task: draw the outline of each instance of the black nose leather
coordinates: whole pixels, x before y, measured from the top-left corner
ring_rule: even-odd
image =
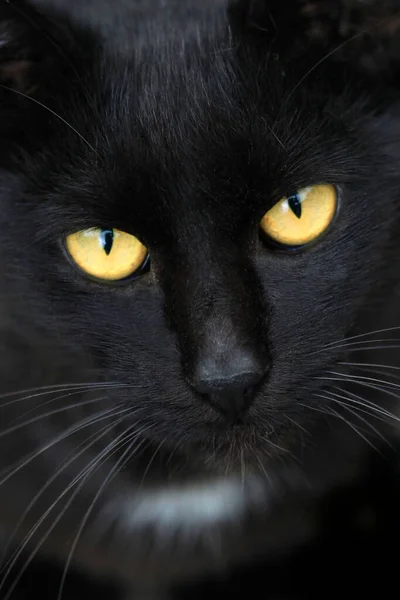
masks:
[[[225,360],[216,360],[211,357],[202,360],[197,365],[192,382],[194,389],[199,393],[212,405],[230,420],[236,421],[241,419],[251,404],[257,391],[257,387],[265,376],[267,368],[265,362],[259,357],[247,350],[236,349],[234,355],[227,356]]]

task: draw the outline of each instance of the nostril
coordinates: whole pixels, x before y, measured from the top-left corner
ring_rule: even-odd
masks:
[[[205,396],[209,395],[238,394],[242,395],[244,397],[251,397],[254,393],[258,384],[264,379],[264,373],[250,373],[246,372],[244,373],[236,374],[232,377],[218,378],[214,378],[210,377],[206,379],[196,379],[192,382],[192,386],[196,391]]]
[[[241,372],[237,370],[232,372],[228,375],[225,370],[225,377],[221,377],[221,370],[196,371],[199,376],[200,372],[204,376],[199,378],[192,382],[192,387],[202,396],[203,400],[207,402],[219,411],[231,422],[236,422],[242,418],[250,406],[257,394],[268,370],[267,368],[263,369],[257,368],[257,370]],[[205,373],[208,377],[204,377]]]
[[[203,349],[191,365],[189,382],[192,388],[207,402],[222,413],[235,421],[243,416],[254,400],[269,370],[270,362],[269,355],[258,347],[254,348],[241,346],[234,344],[232,346],[221,344]]]

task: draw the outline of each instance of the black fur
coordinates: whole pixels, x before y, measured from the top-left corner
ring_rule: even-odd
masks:
[[[396,330],[365,339],[365,354],[349,352],[342,342],[351,335],[397,326],[400,216],[398,53],[392,33],[398,16],[398,2],[377,3],[283,2],[194,0],[108,1],[67,4],[46,0],[37,9],[20,1],[0,3],[0,199],[0,295],[1,467],[0,511],[5,547],[9,553],[28,537],[24,550],[65,563],[72,547],[73,566],[132,589],[155,583],[163,587],[278,551],[309,538],[319,521],[314,503],[330,490],[363,476],[370,442],[377,446],[391,425],[372,419],[388,413],[358,414],[354,395],[346,407],[327,393],[349,373],[366,376],[370,373],[339,364],[347,360],[400,366],[395,341],[386,355],[367,351],[375,338],[396,338]],[[151,525],[130,529],[124,516],[127,499],[134,503],[143,491],[206,481],[215,476],[242,476],[247,509],[240,523],[223,522],[186,531],[161,531]],[[281,197],[304,186],[329,182],[337,187],[340,205],[334,223],[318,243],[292,253],[269,246],[258,229],[261,218]],[[114,227],[135,235],[150,249],[150,270],[122,285],[105,285],[86,278],[67,259],[63,242],[67,235],[89,227]],[[199,365],[222,356],[229,366],[245,350],[255,356],[267,373],[243,422],[231,424],[191,386]],[[362,387],[353,380],[352,392],[377,403],[380,411],[393,411],[394,398],[381,389]],[[137,433],[134,455],[121,471],[128,431]],[[68,488],[78,475],[96,464],[91,476]],[[100,384],[84,392],[70,386],[86,382]],[[64,384],[65,390],[52,388],[43,396],[39,387]],[[25,554],[15,567],[15,582],[26,561]],[[108,460],[94,462],[108,444]],[[106,424],[114,427],[94,440]]]

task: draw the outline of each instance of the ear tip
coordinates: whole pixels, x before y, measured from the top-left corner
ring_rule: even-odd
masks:
[[[41,27],[41,23],[38,19],[40,16],[34,6],[28,4],[23,0],[16,2],[12,0],[0,0],[0,84],[5,87],[27,95],[31,94],[34,87],[34,80],[36,76],[36,66],[41,57],[45,34]]]
[[[230,16],[232,28],[239,36],[243,36],[251,43],[261,39],[262,43],[278,43],[292,58],[304,53],[320,52],[331,60],[346,63],[349,67],[374,77],[388,77],[396,81],[400,72],[400,0],[230,0]]]

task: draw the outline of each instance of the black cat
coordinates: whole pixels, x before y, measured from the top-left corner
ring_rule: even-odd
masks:
[[[18,584],[32,563],[49,557],[61,565],[60,595],[73,568],[111,581],[138,598],[166,592],[171,585],[282,552],[312,538],[319,523],[318,503],[333,489],[360,481],[368,470],[369,451],[384,451],[396,433],[399,306],[398,298],[400,210],[399,1],[330,1],[116,0],[15,2],[0,2],[0,278],[0,420],[0,515],[4,560],[0,597],[5,600],[26,592]]]

